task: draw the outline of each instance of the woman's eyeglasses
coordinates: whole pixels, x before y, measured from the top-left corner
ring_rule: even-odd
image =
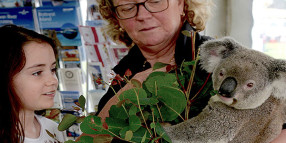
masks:
[[[132,18],[136,16],[138,12],[139,6],[142,5],[146,8],[145,9],[152,13],[160,12],[166,10],[168,8],[169,4],[168,0],[146,0],[145,2],[137,3],[131,3],[115,6],[115,12],[118,18],[121,19],[127,19]]]

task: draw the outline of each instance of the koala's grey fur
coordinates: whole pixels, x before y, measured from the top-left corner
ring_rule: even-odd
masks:
[[[275,59],[260,52],[245,47],[228,37],[222,39],[207,41],[200,48],[200,55],[202,68],[213,74],[212,76],[214,89],[221,93],[214,96],[210,99],[209,103],[199,115],[180,124],[164,128],[166,132],[174,143],[269,143],[281,133],[282,125],[285,121],[286,78],[286,61]]]

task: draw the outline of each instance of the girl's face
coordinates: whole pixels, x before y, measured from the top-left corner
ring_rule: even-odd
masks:
[[[161,44],[168,44],[173,41],[176,35],[180,29],[182,23],[181,16],[183,12],[184,2],[183,0],[168,0],[169,5],[167,9],[163,11],[154,13],[149,12],[143,5],[139,5],[137,16],[129,19],[118,19],[120,25],[128,34],[133,41],[140,47],[149,46],[153,46]],[[145,0],[113,0],[114,5],[116,6],[124,4],[133,3],[139,3],[147,1]],[[147,0],[151,3],[159,0]]]
[[[33,42],[29,42],[23,46],[24,52],[26,59],[26,63],[23,69],[19,73],[14,76],[13,80],[13,84],[16,93],[19,97],[22,103],[24,110],[29,110],[31,111],[44,109],[52,107],[54,103],[54,98],[57,88],[58,84],[58,80],[56,76],[56,61],[54,53],[52,48],[49,44],[45,43],[40,43],[31,41]]]

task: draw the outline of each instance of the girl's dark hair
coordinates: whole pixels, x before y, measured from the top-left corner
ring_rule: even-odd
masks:
[[[0,89],[2,95],[0,101],[0,111],[1,115],[0,122],[0,143],[16,143],[24,141],[24,130],[19,118],[19,111],[22,106],[20,99],[15,93],[12,81],[13,81],[14,76],[22,70],[26,62],[26,59],[23,47],[27,43],[32,41],[42,43],[46,43],[50,44],[54,51],[55,55],[57,51],[56,46],[53,40],[49,38],[34,31],[30,30],[14,25],[7,25],[0,27],[0,50],[2,54],[0,57],[0,63],[1,67],[0,74],[0,80],[1,84]]]

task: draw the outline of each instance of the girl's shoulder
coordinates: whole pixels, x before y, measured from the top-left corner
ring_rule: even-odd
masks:
[[[47,126],[51,127],[49,126],[55,127],[56,126],[57,128],[58,125],[59,124],[54,121],[43,116],[39,115],[35,115],[37,119],[41,125],[42,126]]]
[[[39,115],[35,115],[37,119],[41,126],[41,134],[47,135],[50,136],[49,133],[53,134],[51,135],[56,135],[55,139],[62,141],[66,140],[65,139],[64,134],[64,132],[58,130],[58,123],[57,123],[54,121],[43,116]]]

